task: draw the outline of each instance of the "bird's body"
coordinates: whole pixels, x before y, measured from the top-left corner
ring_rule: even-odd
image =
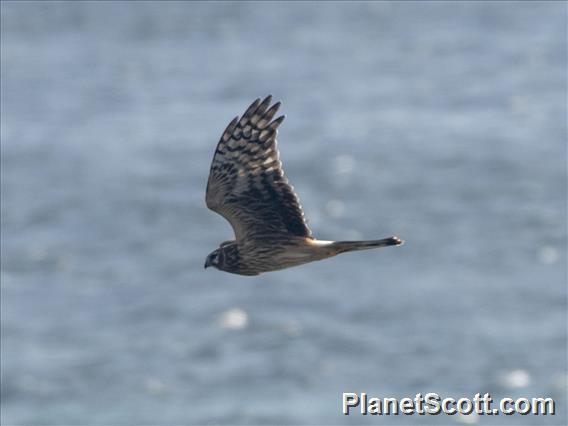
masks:
[[[309,238],[291,236],[287,238],[279,238],[272,240],[268,239],[264,240],[245,240],[239,243],[235,241],[225,245],[221,249],[221,259],[225,267],[228,272],[238,271],[240,275],[258,275],[259,273],[279,270],[321,259],[326,257],[317,253],[317,247],[311,247]]]
[[[275,271],[331,257],[344,252],[402,244],[402,239],[392,237],[380,240],[335,242],[314,239],[306,223],[298,198],[283,172],[276,144],[277,129],[284,119],[284,115],[271,121],[281,103],[269,107],[272,98],[268,96],[261,103],[259,98],[251,105],[240,119],[236,117],[229,125],[223,134],[215,152],[207,187],[206,202],[209,208],[225,217],[234,228],[236,240],[224,242],[208,256],[205,267],[212,266],[224,271],[244,275],[257,275],[264,272]]]

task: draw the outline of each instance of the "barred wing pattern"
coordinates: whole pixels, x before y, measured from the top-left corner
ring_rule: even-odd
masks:
[[[299,200],[283,171],[277,147],[277,129],[285,117],[281,116],[271,121],[280,106],[280,101],[269,108],[272,98],[268,95],[262,102],[258,99],[252,103],[240,119],[236,117],[225,130],[215,152],[208,181],[206,196],[207,206],[227,219],[233,227],[237,241],[248,239],[258,240],[268,236],[272,238],[276,235],[291,235],[311,238],[311,232],[306,224]]]

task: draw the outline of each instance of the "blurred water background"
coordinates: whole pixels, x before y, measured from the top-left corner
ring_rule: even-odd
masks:
[[[566,4],[562,2],[193,3],[173,2],[1,2],[1,191],[2,424],[495,424],[566,424]],[[270,93],[282,101],[287,118],[278,136],[287,175],[297,189],[314,234],[323,239],[377,238],[398,234],[408,242],[402,247],[353,254],[251,279],[202,268],[206,255],[233,234],[227,222],[204,207],[204,190],[214,148],[224,127],[256,98]],[[341,392],[401,397],[430,392],[455,398],[488,392],[495,398],[549,396],[558,400],[555,417],[512,416],[363,417],[341,415]]]

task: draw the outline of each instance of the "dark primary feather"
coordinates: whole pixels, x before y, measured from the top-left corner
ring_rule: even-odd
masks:
[[[277,147],[277,129],[285,117],[281,116],[271,121],[280,106],[279,101],[269,108],[272,98],[268,96],[261,102],[259,98],[253,102],[240,119],[236,117],[225,130],[215,152],[208,181],[206,196],[207,206],[227,219],[234,229],[237,241],[244,239],[261,239],[266,236],[289,235],[304,237],[311,237],[311,232],[306,224],[299,200],[283,171]]]

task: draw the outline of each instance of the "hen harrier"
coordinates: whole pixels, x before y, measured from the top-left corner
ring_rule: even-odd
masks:
[[[298,198],[283,172],[276,141],[277,129],[286,117],[281,116],[271,121],[281,105],[279,101],[269,108],[272,97],[268,96],[261,102],[259,98],[253,102],[240,119],[236,116],[224,131],[214,154],[206,191],[206,206],[227,219],[234,230],[235,240],[224,242],[206,258],[205,267],[213,266],[220,270],[241,275],[257,275],[264,272],[274,271],[331,257],[344,252],[399,245],[404,242],[396,236],[379,240],[359,241],[323,241],[313,238],[307,224]]]

